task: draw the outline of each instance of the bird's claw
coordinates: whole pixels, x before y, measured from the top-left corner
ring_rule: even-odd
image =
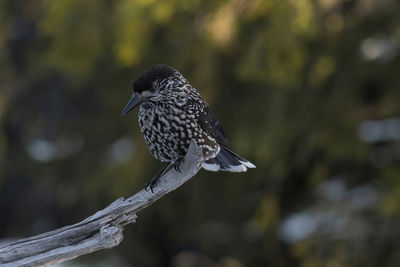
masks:
[[[180,172],[181,172],[179,165],[180,164],[178,164],[174,165],[174,167],[175,171]]]
[[[145,186],[145,190],[148,191],[150,189],[152,193],[154,193],[153,190],[154,186],[155,188],[158,183],[160,178],[160,175],[158,175],[154,177],[149,181],[147,182]]]
[[[180,166],[183,161],[183,157],[182,159],[178,159],[174,164],[174,168],[177,172],[181,173]]]
[[[161,176],[165,173],[165,169],[168,168],[169,165],[161,171],[161,173],[152,178],[149,182],[147,182],[145,186],[145,190],[147,191],[150,189],[153,194],[153,188],[157,186],[158,183]],[[181,173],[180,165],[183,161],[183,158],[176,160],[173,167],[177,172]]]

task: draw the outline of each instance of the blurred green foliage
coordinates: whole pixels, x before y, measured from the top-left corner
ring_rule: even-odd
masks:
[[[235,0],[213,1],[187,0],[72,0],[52,1],[0,0],[0,188],[0,238],[9,238],[36,234],[81,220],[120,196],[129,196],[139,190],[161,165],[150,156],[140,133],[135,112],[124,118],[118,116],[131,94],[131,83],[140,73],[154,64],[163,63],[176,67],[207,100],[224,127],[233,150],[255,163],[258,168],[243,174],[201,172],[184,186],[140,213],[137,224],[127,227],[124,242],[117,248],[77,259],[89,264],[99,262],[122,266],[383,266],[398,266],[400,262],[400,179],[400,78],[399,74],[400,20],[400,2],[393,0]]]

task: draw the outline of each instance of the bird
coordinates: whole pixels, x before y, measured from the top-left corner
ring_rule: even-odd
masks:
[[[144,71],[133,83],[133,94],[123,110],[121,116],[125,115],[139,105],[138,122],[145,141],[152,155],[159,161],[167,163],[162,170],[145,185],[146,191],[150,188],[152,192],[160,177],[169,169],[173,167],[180,172],[179,167],[192,141],[201,148],[203,159],[202,168],[209,171],[245,172],[249,168],[256,168],[254,164],[228,149],[228,142],[223,129],[220,123],[210,109],[206,101],[186,79],[181,73],[172,67],[162,64],[158,64]]]

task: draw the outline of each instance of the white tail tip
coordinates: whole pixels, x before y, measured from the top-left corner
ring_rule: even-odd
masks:
[[[250,162],[248,161],[240,161],[240,163],[241,163],[247,167],[250,168],[256,168],[256,166]]]
[[[202,165],[203,168],[210,171],[214,171],[215,172],[220,170],[220,168],[219,164],[207,163],[203,162]]]
[[[232,172],[246,172],[247,170],[246,166],[242,165],[233,165],[229,166],[226,170]]]

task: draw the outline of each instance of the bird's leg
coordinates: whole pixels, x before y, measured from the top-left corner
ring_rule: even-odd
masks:
[[[153,189],[157,184],[161,176],[162,176],[173,166],[176,171],[181,172],[180,168],[180,164],[183,163],[184,159],[183,157],[175,161],[176,162],[166,164],[159,173],[155,176],[148,182],[146,183],[145,188],[146,191],[150,188],[153,194]]]
[[[180,166],[182,162],[183,164],[184,158],[182,158],[184,157],[180,158],[173,163],[174,165],[174,169],[180,173],[181,173]]]
[[[157,185],[158,181],[162,175],[164,175],[166,172],[174,163],[169,163],[165,165],[157,175],[153,177],[150,181],[146,183],[145,188],[146,192],[147,191],[149,187],[150,189],[153,194],[153,188]]]

